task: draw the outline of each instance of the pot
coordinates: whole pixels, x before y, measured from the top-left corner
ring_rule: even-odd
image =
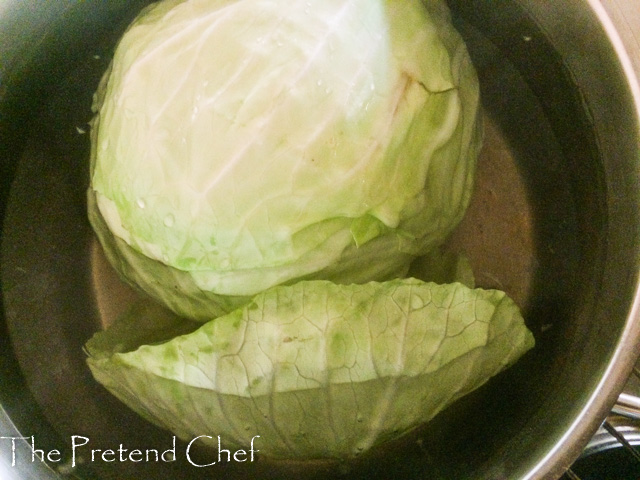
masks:
[[[567,0],[563,2],[455,0],[449,2],[459,31],[465,38],[480,78],[487,130],[474,197],[467,216],[447,246],[469,254],[480,286],[504,288],[521,306],[538,345],[515,365],[445,411],[424,427],[352,464],[295,464],[269,461],[212,463],[211,451],[200,451],[185,459],[186,445],[142,420],[103,390],[88,372],[82,348],[89,337],[119,314],[137,295],[122,285],[106,263],[86,219],[85,191],[88,183],[88,125],[92,95],[125,26],[148,1],[103,2],[5,0],[0,3],[0,208],[2,217],[0,272],[2,311],[0,322],[0,477],[9,479],[90,478],[288,478],[391,478],[551,479],[560,477],[580,453],[614,403],[639,353],[638,278],[640,255],[640,52],[634,25],[640,25],[640,10],[634,0]],[[166,456],[135,461],[118,449],[169,452]]]

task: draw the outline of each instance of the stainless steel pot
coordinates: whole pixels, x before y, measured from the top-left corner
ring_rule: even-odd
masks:
[[[104,461],[90,454],[90,449],[169,449],[173,436],[155,429],[122,406],[93,381],[84,363],[82,344],[133,297],[105,265],[86,220],[84,191],[87,185],[88,123],[91,97],[116,41],[128,21],[147,1],[104,2],[1,0],[0,9],[0,179],[2,316],[0,325],[0,438],[0,464],[1,478],[173,478],[320,478],[331,475],[345,478],[514,479],[557,479],[579,454],[616,399],[637,357],[640,338],[638,279],[640,256],[640,47],[639,43],[640,5],[637,0],[493,1],[450,0],[450,4],[479,72],[487,121],[487,144],[480,161],[476,193],[467,218],[451,240],[449,248],[464,249],[472,259],[480,285],[503,287],[519,301],[538,346],[516,365],[403,440],[384,447],[350,465],[294,465],[265,461],[196,467],[178,454],[175,462]],[[32,458],[31,446],[42,452]],[[71,449],[86,439],[89,445]],[[48,466],[38,456],[49,456]]]

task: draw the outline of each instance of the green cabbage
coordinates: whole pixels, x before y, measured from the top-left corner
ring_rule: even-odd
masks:
[[[410,279],[345,286],[326,281],[303,281],[291,286],[278,286],[256,296],[250,304],[162,344],[136,346],[154,339],[146,331],[160,328],[163,340],[180,331],[180,322],[156,311],[136,310],[123,329],[116,328],[99,333],[87,345],[89,365],[95,377],[116,396],[148,420],[175,433],[186,441],[207,433],[244,447],[258,434],[261,453],[268,456],[300,459],[353,457],[379,443],[398,437],[433,417],[452,402],[478,387],[517,359],[535,343],[516,305],[502,291],[471,289],[459,283],[441,285]]]
[[[115,263],[122,276],[180,314],[205,321],[272,286],[307,279],[325,279],[346,284],[405,276],[411,261],[442,243],[464,215],[472,188],[476,157],[481,143],[478,82],[463,41],[451,25],[448,11],[441,0],[315,0],[294,2],[282,0],[166,0],[150,6],[132,24],[120,42],[95,99],[96,114],[92,131],[92,167],[90,196],[94,197],[93,225],[104,224],[102,243],[123,243],[116,250],[129,250]],[[144,265],[153,262],[152,276]]]
[[[261,454],[302,459],[351,457],[416,427],[517,360],[534,342],[516,305],[502,291],[473,289],[474,278],[468,260],[440,249],[468,207],[482,134],[478,82],[461,36],[454,30],[443,0],[165,0],[146,8],[126,31],[95,96],[88,216],[109,261],[124,279],[159,302],[138,305],[106,331],[97,333],[86,345],[89,366],[96,380],[143,417],[187,440],[208,433],[245,447],[258,434]]]

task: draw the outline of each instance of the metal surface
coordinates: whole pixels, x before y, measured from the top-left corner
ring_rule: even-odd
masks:
[[[603,478],[619,480],[637,480],[640,476],[640,424],[636,421],[620,416],[614,415],[609,417],[598,430],[577,462],[571,468],[577,480],[599,480]]]
[[[612,410],[615,414],[623,415],[627,417],[640,420],[640,397],[624,393],[622,393],[618,398],[618,400]]]
[[[633,369],[633,371],[611,412],[596,433],[590,440],[577,461],[562,479],[583,480],[599,479],[604,476],[618,480],[637,480],[640,475],[640,361]]]
[[[610,414],[590,440],[577,461],[562,479],[564,480],[598,480],[602,478],[614,478],[618,480],[637,480],[640,476],[640,374],[639,363],[633,370],[633,374],[629,379]]]
[[[84,362],[82,344],[137,297],[122,285],[104,260],[86,220],[85,197],[91,96],[108,61],[115,41],[130,18],[145,2],[4,1],[0,3],[0,211],[2,218],[0,269],[2,312],[0,334],[0,437],[27,437],[15,442],[19,461],[11,467],[10,440],[0,438],[0,467],[17,478],[174,478],[314,478],[557,479],[577,457],[616,400],[635,361],[640,334],[638,315],[638,275],[640,256],[640,88],[638,84],[637,38],[628,20],[640,21],[640,10],[623,1],[501,2],[454,0],[450,2],[480,75],[487,130],[472,207],[447,247],[468,253],[481,286],[504,288],[521,305],[538,346],[513,368],[470,396],[462,399],[424,428],[350,465],[273,463],[263,459],[253,464],[227,464],[197,469],[180,454],[177,462],[105,462],[91,460],[88,449],[83,450],[83,462],[71,468],[73,435],[90,438],[91,448],[168,448],[172,435],[154,428],[129,411],[92,380]],[[33,440],[42,451],[61,450],[60,462],[31,462],[29,445]]]

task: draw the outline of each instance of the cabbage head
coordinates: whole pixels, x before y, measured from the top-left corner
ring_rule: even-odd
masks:
[[[478,82],[464,43],[451,24],[447,8],[442,0],[164,0],[145,9],[125,32],[95,97],[91,160],[90,219],[114,267],[128,280],[184,317],[205,321],[246,304],[253,296],[276,285],[319,279],[346,285],[404,277],[412,260],[440,246],[463,216],[472,190],[475,162],[481,142]]]

